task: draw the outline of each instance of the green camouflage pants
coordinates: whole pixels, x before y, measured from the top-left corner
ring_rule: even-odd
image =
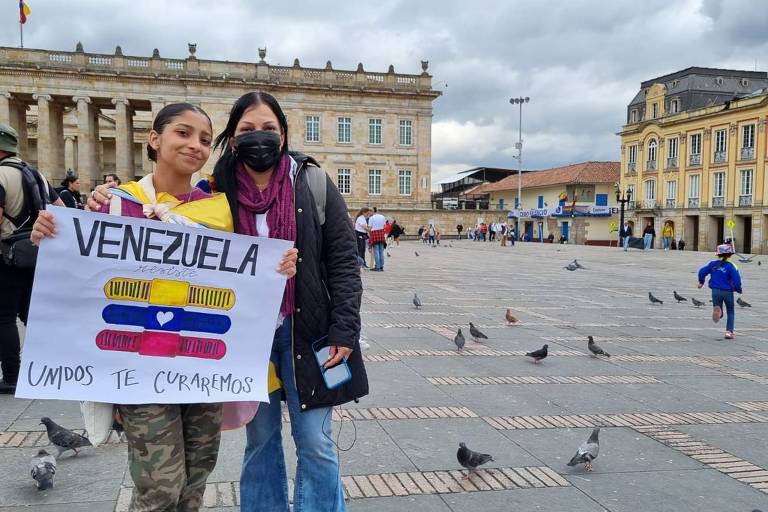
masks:
[[[129,469],[135,486],[133,491],[130,508],[131,512],[178,512],[197,511],[201,506],[207,478],[215,466],[219,449],[222,404],[188,404],[176,405],[146,404],[142,405],[118,405],[128,443]]]

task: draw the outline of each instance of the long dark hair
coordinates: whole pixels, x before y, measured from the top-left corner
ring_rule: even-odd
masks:
[[[196,112],[204,116],[208,121],[210,126],[213,127],[210,118],[206,112],[199,107],[188,103],[183,102],[179,103],[172,103],[165,106],[160,110],[153,121],[152,130],[158,133],[162,133],[166,126],[176,117],[188,111]],[[146,148],[148,157],[152,162],[157,162],[157,151],[147,143]]]
[[[287,119],[281,107],[276,99],[268,93],[259,91],[253,91],[245,94],[238,99],[233,106],[225,129],[215,138],[214,149],[221,149],[222,155],[218,162],[231,160],[231,149],[229,144],[229,140],[234,137],[237,125],[247,110],[255,106],[265,104],[274,113],[278,121],[284,140],[282,151],[283,155],[288,152],[288,126]]]
[[[61,186],[67,189],[69,189],[70,184],[71,184],[78,180],[79,179],[77,176],[73,175],[68,175],[61,181]]]

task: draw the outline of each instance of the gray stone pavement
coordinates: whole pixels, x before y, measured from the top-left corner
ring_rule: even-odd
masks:
[[[341,448],[354,447],[340,453],[349,509],[357,511],[574,511],[747,511],[768,507],[768,337],[766,316],[768,264],[741,264],[745,295],[753,308],[737,310],[736,341],[723,340],[724,323],[713,325],[709,305],[700,309],[672,300],[672,290],[707,301],[708,289],[697,290],[695,272],[711,255],[688,252],[628,252],[608,248],[531,244],[503,248],[495,244],[452,241],[453,247],[430,248],[413,241],[391,249],[383,273],[364,272],[363,334],[372,346],[366,353],[371,395],[335,413]],[[126,470],[125,444],[114,442],[81,455],[60,459],[55,490],[36,492],[28,473],[28,459],[47,440],[40,435],[39,417],[45,414],[72,428],[82,428],[78,408],[71,402],[29,401],[0,396],[0,511],[125,511],[132,484]],[[238,510],[238,476],[245,435],[240,431],[224,433],[219,462],[205,493],[210,510]],[[592,473],[565,464],[595,425],[602,426],[600,455]],[[462,480],[455,454],[459,440],[495,459],[470,480]],[[589,333],[613,356],[609,359],[594,359],[587,356],[586,337]],[[551,356],[537,365],[521,355],[548,342]],[[484,345],[474,344],[467,333],[470,320],[490,337]],[[467,336],[467,349],[459,356],[451,341],[458,326]],[[513,308],[522,325],[504,326],[505,307]],[[574,257],[588,269],[572,272],[562,269]],[[415,290],[425,306],[417,312],[410,302]],[[647,301],[648,290],[666,302],[656,307]]]

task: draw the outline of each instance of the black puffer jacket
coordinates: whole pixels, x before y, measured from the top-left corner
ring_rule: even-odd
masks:
[[[299,252],[295,288],[295,310],[293,321],[294,374],[302,410],[341,404],[357,399],[368,394],[368,382],[359,343],[362,284],[356,260],[357,254],[356,241],[343,197],[330,179],[326,179],[325,223],[321,226],[314,198],[307,182],[306,167],[310,165],[320,167],[311,157],[297,153],[290,153],[299,166],[294,185],[295,208],[297,231],[296,247]],[[326,335],[331,344],[353,348],[348,361],[352,376],[351,381],[333,391],[326,388],[311,346],[312,342]],[[238,206],[235,180],[218,166],[214,176],[217,190],[226,193],[235,222],[237,232]]]

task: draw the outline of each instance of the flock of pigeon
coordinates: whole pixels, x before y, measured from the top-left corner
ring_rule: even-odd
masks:
[[[740,297],[736,298],[736,304],[743,308],[752,308],[751,304]],[[649,301],[653,304],[659,304],[663,306],[664,302],[653,295],[653,293],[649,291],[648,293]],[[673,290],[673,297],[678,303],[683,302],[687,302],[687,298],[682,296],[675,290]],[[694,306],[698,308],[705,305],[705,302],[700,301],[693,297],[691,297],[691,301]],[[710,299],[710,303],[712,302]]]
[[[65,428],[57,424],[47,416],[41,419],[41,424],[45,425],[50,443],[57,448],[57,453],[56,457],[60,457],[65,451],[73,451],[76,456],[78,453],[78,448],[88,447],[93,445],[86,437]],[[36,482],[38,490],[45,490],[53,488],[55,475],[57,466],[56,458],[44,449],[40,449],[31,461],[31,476]]]

